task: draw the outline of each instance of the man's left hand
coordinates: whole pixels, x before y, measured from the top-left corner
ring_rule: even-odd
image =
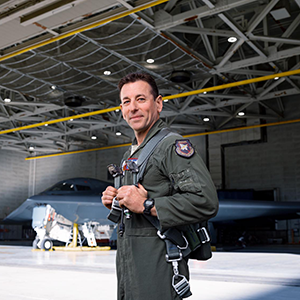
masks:
[[[139,183],[137,188],[135,185],[126,185],[119,188],[117,194],[117,198],[121,207],[125,206],[127,208],[131,211],[135,213],[143,213],[144,209],[144,201],[148,198],[147,195],[148,194],[144,187],[140,184]]]

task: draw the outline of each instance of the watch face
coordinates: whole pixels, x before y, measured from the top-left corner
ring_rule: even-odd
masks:
[[[149,206],[152,205],[153,201],[151,200],[146,200],[145,203],[145,205]]]

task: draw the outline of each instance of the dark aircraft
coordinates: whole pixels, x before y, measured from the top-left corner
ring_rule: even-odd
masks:
[[[32,220],[32,211],[34,207],[50,204],[56,211],[56,212],[62,215],[67,219],[74,223],[82,224],[89,221],[93,221],[106,224],[113,224],[107,220],[108,210],[103,205],[101,199],[102,193],[110,183],[90,178],[74,178],[58,182],[53,186],[39,194],[29,198],[19,207],[5,218],[7,222],[11,221],[23,223]]]
[[[77,244],[77,236],[79,239],[79,243],[82,244],[81,235],[78,235],[78,230],[81,231],[89,246],[96,246],[96,239],[110,239],[115,224],[108,220],[107,216],[109,212],[102,203],[101,198],[102,193],[110,183],[90,178],[74,178],[59,182],[50,188],[39,194],[29,198],[19,207],[5,218],[3,222],[12,223],[21,223],[32,222],[32,226],[38,235],[33,243],[34,248],[41,248],[47,250],[51,249],[53,245],[52,240],[58,240],[72,245]],[[74,228],[73,224],[76,224]]]
[[[219,212],[215,217],[210,220],[210,222],[224,222],[256,218],[265,217],[272,217],[278,219],[291,219],[300,217],[300,202],[285,202],[250,200],[227,200],[223,199],[219,201]]]
[[[35,247],[43,248],[47,250],[52,244],[48,242],[56,239],[68,243],[72,232],[72,228],[73,224],[81,224],[80,228],[88,242],[90,246],[94,246],[97,236],[97,232],[105,232],[105,238],[110,237],[113,230],[113,223],[107,219],[108,211],[103,205],[101,201],[101,194],[110,183],[94,179],[82,178],[75,178],[62,181],[43,192],[26,200],[23,204],[3,220],[23,223],[32,220],[32,226],[37,233],[37,237],[34,243]],[[263,217],[271,217],[275,219],[288,219],[300,217],[300,202],[285,202],[263,201],[239,200],[225,200],[221,199],[217,216],[210,220],[210,224]],[[104,230],[106,225],[107,230]]]

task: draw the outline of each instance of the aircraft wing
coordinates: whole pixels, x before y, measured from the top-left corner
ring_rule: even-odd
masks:
[[[81,195],[66,195],[68,196],[60,195],[43,195],[39,194],[28,199],[18,208],[10,214],[4,219],[4,222],[26,222],[32,220],[32,212],[34,207],[48,204],[52,206],[58,214],[62,215],[67,219],[75,223],[82,224],[85,222],[93,221],[98,222],[101,224],[114,224],[108,220],[107,217],[109,210],[105,208],[101,201],[101,196],[91,195],[79,196]]]
[[[300,218],[300,202],[284,202],[262,201],[236,200],[220,200],[219,205],[219,209],[218,213],[215,217],[210,220],[210,222],[225,222],[237,220],[254,218],[265,217],[272,217],[280,219]]]

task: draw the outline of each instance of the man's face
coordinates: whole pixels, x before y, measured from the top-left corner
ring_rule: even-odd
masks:
[[[152,126],[159,118],[159,114],[162,109],[162,97],[158,96],[155,100],[151,92],[151,86],[147,82],[143,81],[136,81],[136,82],[125,84],[122,88],[120,92],[121,104],[121,108],[123,117],[136,134],[143,135],[145,137],[147,133]]]

